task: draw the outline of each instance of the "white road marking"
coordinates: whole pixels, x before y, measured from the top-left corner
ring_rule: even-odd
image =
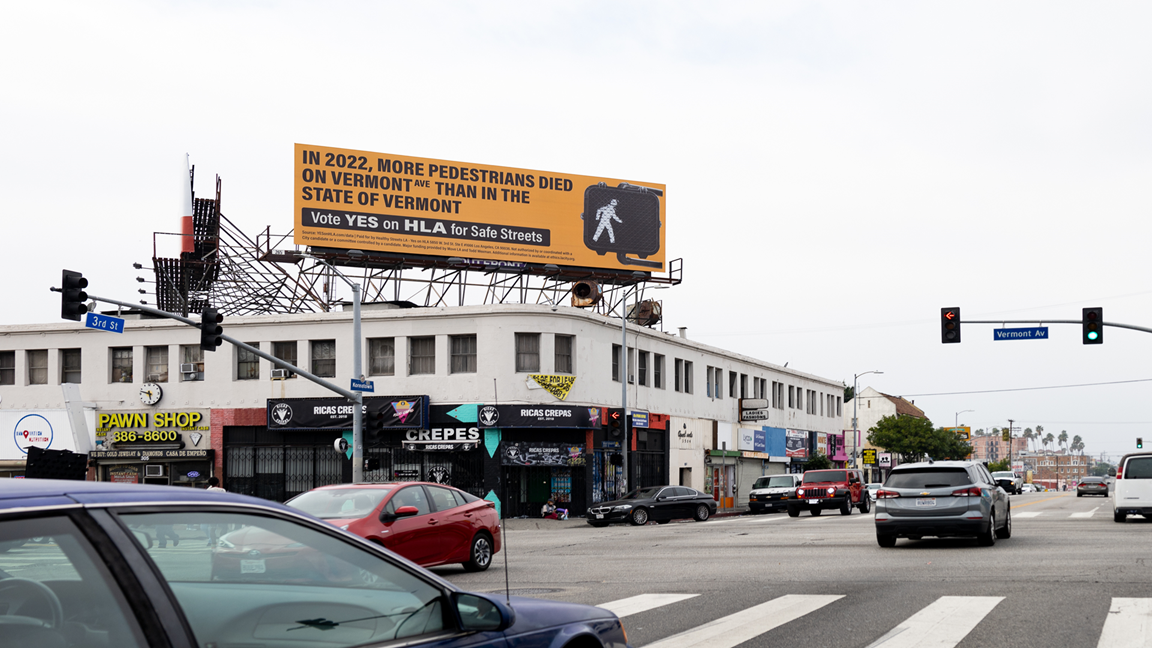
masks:
[[[1013,516],[1017,518],[1028,518],[1037,517],[1043,514],[1043,511],[1030,511],[1028,512],[1024,512],[1014,513]]]
[[[652,648],[691,648],[696,647],[719,648],[731,648],[771,630],[811,613],[842,598],[842,595],[786,595],[776,599],[748,608],[739,612],[713,621],[697,628],[648,644]]]
[[[952,648],[961,642],[964,638],[1004,597],[978,597],[944,596],[909,618],[872,644],[867,648]]]
[[[1098,642],[1098,648],[1152,648],[1152,598],[1112,598],[1111,606]]]
[[[619,617],[624,617],[692,598],[699,594],[643,594],[602,604],[598,606],[614,613]]]
[[[1100,507],[1099,506],[1087,512],[1081,512],[1073,513],[1068,517],[1075,518],[1091,518],[1093,515]]]

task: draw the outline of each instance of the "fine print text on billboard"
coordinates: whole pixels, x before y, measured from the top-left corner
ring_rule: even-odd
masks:
[[[660,184],[463,163],[308,145],[295,144],[295,243],[323,247],[383,251],[396,254],[451,257],[624,270],[663,270],[665,266],[665,186]]]

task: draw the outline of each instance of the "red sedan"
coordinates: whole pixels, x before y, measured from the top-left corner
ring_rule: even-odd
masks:
[[[424,567],[460,563],[469,571],[482,571],[490,566],[494,554],[500,550],[500,526],[494,503],[452,487],[424,482],[402,482],[382,484],[348,484],[327,486],[314,489],[289,500],[287,504],[376,543]]]

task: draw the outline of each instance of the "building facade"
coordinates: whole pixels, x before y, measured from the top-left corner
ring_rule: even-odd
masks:
[[[899,460],[883,449],[872,445],[868,440],[868,432],[882,419],[888,416],[909,416],[917,418],[926,418],[924,411],[915,406],[914,402],[900,397],[884,394],[871,387],[867,387],[844,406],[843,423],[847,436],[852,437],[854,430],[857,438],[854,445],[862,450],[858,455],[860,466],[865,472],[865,482],[883,482],[888,471]],[[856,417],[855,428],[852,419],[854,412]],[[852,441],[849,437],[848,444],[852,447]],[[875,463],[870,462],[875,457]]]
[[[740,507],[755,476],[798,469],[818,443],[836,449],[842,417],[842,384],[651,329],[630,325],[624,350],[619,321],[580,309],[529,305],[494,305],[441,308],[401,308],[365,304],[362,315],[362,367],[374,390],[365,397],[368,420],[379,414],[381,428],[365,449],[368,480],[420,479],[451,484],[500,503],[504,515],[535,515],[546,499],[557,499],[577,514],[593,502],[614,498],[623,486],[619,454],[627,442],[634,485],[677,483],[705,490]],[[29,444],[89,453],[90,479],[200,486],[213,474],[229,489],[280,501],[320,485],[351,481],[351,456],[333,448],[340,438],[350,438],[351,402],[242,349],[227,344],[213,353],[199,350],[199,330],[174,321],[136,317],[119,334],[89,329],[75,322],[0,327],[0,472],[18,476]],[[353,372],[351,312],[228,318],[224,333],[347,389]],[[628,437],[606,419],[620,403],[622,384],[628,389]],[[742,398],[767,401],[751,421],[742,421]],[[791,453],[793,438],[804,438],[804,453]]]

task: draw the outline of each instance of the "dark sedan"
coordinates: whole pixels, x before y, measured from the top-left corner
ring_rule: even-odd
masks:
[[[675,519],[684,519],[691,518],[697,521],[705,521],[715,513],[717,505],[713,497],[690,488],[681,486],[658,486],[634,490],[622,499],[597,504],[590,508],[586,515],[588,523],[595,527],[603,527],[610,523],[625,522],[635,525],[643,525],[653,521],[663,524]]]
[[[1103,477],[1084,477],[1077,486],[1077,497],[1081,497],[1085,495],[1101,495],[1107,497],[1109,494],[1109,488]]]
[[[379,546],[294,509],[251,497],[178,487],[8,478],[0,489],[0,542],[9,548],[0,557],[0,645],[45,648],[117,647],[194,648],[198,646],[319,646],[330,648],[377,645],[431,648],[543,646],[626,648],[628,642],[618,617],[605,609],[563,602],[467,592]]]

